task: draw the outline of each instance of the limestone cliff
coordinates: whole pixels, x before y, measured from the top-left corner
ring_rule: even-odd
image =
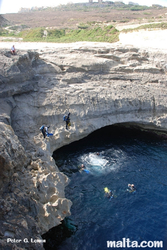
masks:
[[[167,127],[167,82],[166,78],[167,66],[166,54],[161,51],[149,51],[131,47],[121,47],[117,45],[105,44],[87,45],[83,43],[76,45],[64,46],[54,49],[48,48],[44,50],[28,51],[19,51],[17,55],[13,56],[7,51],[0,51],[0,139],[0,179],[1,205],[0,220],[2,226],[0,230],[1,241],[0,246],[4,249],[8,247],[13,247],[15,243],[6,244],[6,238],[13,237],[19,239],[29,238],[41,239],[41,235],[54,226],[58,225],[60,221],[70,214],[71,201],[65,198],[64,189],[69,180],[64,174],[59,171],[52,158],[53,151],[60,147],[73,141],[81,139],[95,130],[105,126],[117,123],[126,123],[137,124],[142,127],[165,131]],[[42,124],[50,125],[49,131],[55,135],[44,139],[39,129]],[[68,132],[63,121],[63,114],[71,112],[71,126]],[[42,243],[36,244],[29,242],[26,249],[43,249]],[[19,247],[25,248],[25,242],[20,242]]]

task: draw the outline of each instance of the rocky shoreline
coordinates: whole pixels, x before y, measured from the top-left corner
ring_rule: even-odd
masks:
[[[81,43],[42,47],[40,43],[37,49],[26,49],[26,43],[24,50],[19,49],[16,56],[12,56],[7,48],[1,44],[0,57],[0,83],[1,87],[0,96],[1,107],[0,112],[1,139],[0,148],[1,175],[0,180],[0,187],[1,197],[0,201],[1,211],[0,221],[2,226],[0,230],[1,241],[0,248],[5,249],[43,249],[42,234],[46,233],[49,229],[59,224],[65,217],[70,215],[70,209],[72,202],[65,198],[64,190],[69,181],[67,177],[59,171],[52,157],[53,151],[67,144],[85,137],[92,132],[104,126],[121,123],[138,125],[142,128],[160,131],[167,131],[167,82],[166,78],[167,68],[166,52],[160,49],[156,50],[141,49],[130,45],[94,43],[86,43]],[[42,124],[50,125],[49,129],[53,136],[44,139],[39,129]],[[71,128],[67,132],[63,118],[63,114],[71,112]],[[6,241],[10,238],[21,242]],[[28,242],[23,241],[28,238]]]

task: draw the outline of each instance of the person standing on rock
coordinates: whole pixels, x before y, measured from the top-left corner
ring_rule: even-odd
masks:
[[[40,128],[40,129],[42,133],[44,138],[46,137],[46,130],[44,125],[43,124]]]
[[[49,134],[48,132],[48,128],[51,126],[45,127],[47,126],[42,125],[40,129],[42,133],[44,138],[47,136],[45,135],[52,135],[54,134]]]
[[[66,121],[66,128],[68,131],[68,126],[70,126],[70,113],[66,116],[64,116],[63,120]]]
[[[11,54],[14,55],[16,54],[16,50],[14,44],[11,48]]]
[[[70,126],[70,112],[67,117],[66,124],[66,128],[68,131],[68,127]]]
[[[47,136],[48,136],[48,137],[53,135],[53,133],[49,133],[48,130],[49,127],[50,129],[50,126],[46,127],[47,126],[42,125],[42,127],[40,127],[40,129],[42,133],[44,138]]]

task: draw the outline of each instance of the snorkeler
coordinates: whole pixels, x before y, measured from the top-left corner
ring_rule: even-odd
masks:
[[[127,191],[132,192],[136,191],[136,186],[135,188],[134,184],[128,184],[128,188]]]
[[[79,167],[80,170],[84,170],[85,168],[84,164],[80,164],[82,165],[80,166]]]
[[[81,164],[81,166],[77,167],[81,170],[79,171],[83,171],[87,173],[90,173],[89,170],[86,169],[84,165],[85,164]]]
[[[106,197],[110,199],[113,198],[113,195],[111,190],[110,190],[106,187],[104,188],[105,196]]]

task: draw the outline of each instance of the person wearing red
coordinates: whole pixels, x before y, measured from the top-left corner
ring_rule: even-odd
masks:
[[[11,48],[11,54],[15,55],[16,54],[16,50],[14,44]]]

